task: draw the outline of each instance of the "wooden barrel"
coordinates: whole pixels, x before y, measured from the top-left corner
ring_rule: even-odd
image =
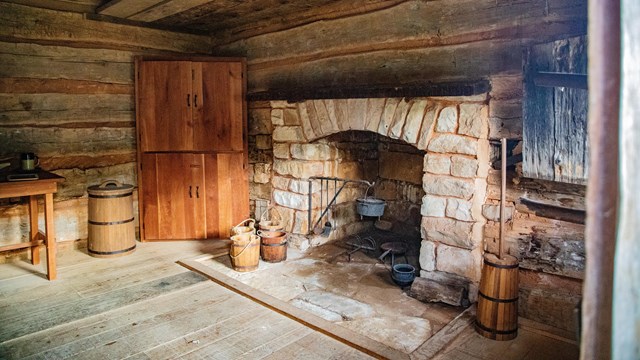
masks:
[[[246,272],[256,270],[259,264],[260,237],[256,235],[251,235],[249,240],[243,234],[239,235],[235,235],[231,237],[232,243],[230,249],[230,255],[233,268],[237,271],[242,272]]]
[[[287,254],[287,249],[286,232],[282,231],[273,231],[259,230],[258,234],[261,238],[261,244],[260,251],[262,260],[267,262],[276,263],[286,260]]]
[[[88,252],[91,256],[104,258],[122,256],[132,253],[136,247],[132,196],[133,186],[113,180],[108,180],[99,185],[88,187]]]
[[[499,259],[495,254],[485,254],[479,290],[477,308],[477,316],[475,326],[477,332],[483,336],[495,340],[511,340],[517,336],[518,324],[518,293],[519,289],[518,278],[518,261],[514,256],[506,255],[504,259]]]

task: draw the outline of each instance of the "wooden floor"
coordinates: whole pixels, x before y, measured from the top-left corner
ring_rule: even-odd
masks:
[[[45,280],[42,267],[35,267],[24,261],[0,265],[0,338],[0,358],[5,359],[124,359],[206,358],[217,359],[281,359],[296,358],[317,359],[340,358],[370,358],[364,354],[232,292],[175,263],[179,259],[211,251],[202,242],[139,244],[137,252],[124,258],[95,259],[77,250],[59,255],[59,279],[53,282]]]
[[[66,250],[58,255],[58,280],[50,282],[45,279],[43,266],[33,266],[25,260],[0,265],[0,359],[170,359],[180,358],[245,359],[361,359],[369,356],[227,289],[180,265],[176,261],[217,251],[214,242],[173,242],[169,243],[139,243],[136,253],[119,258],[99,259],[88,256],[85,250]],[[473,331],[467,314],[467,320],[457,322],[462,334],[447,338],[447,333],[454,333],[448,325],[409,357],[416,359],[435,357],[439,359],[577,359],[577,346],[530,327],[521,328],[516,341],[496,342],[481,337]],[[443,343],[434,347],[429,344]]]

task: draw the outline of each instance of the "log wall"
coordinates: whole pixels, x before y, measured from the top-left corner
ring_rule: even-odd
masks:
[[[23,152],[35,152],[40,158],[40,167],[66,177],[54,199],[57,242],[87,238],[87,208],[86,187],[113,178],[130,184],[137,184],[135,173],[136,156],[133,59],[135,55],[190,54],[210,54],[211,38],[88,20],[81,14],[41,9],[0,1],[0,112],[0,154],[14,155]],[[28,233],[26,204],[18,199],[10,199],[0,202],[0,240],[2,244],[26,240]]]
[[[524,1],[462,0],[458,1],[406,1],[384,8],[376,9],[364,14],[352,15],[345,8],[343,16],[337,16],[338,9],[329,18],[284,30],[269,32],[228,43],[216,45],[214,54],[248,57],[249,69],[249,92],[311,86],[402,85],[441,80],[465,80],[482,78],[507,71],[520,72],[523,46],[535,42],[543,42],[568,36],[586,34],[586,0],[528,0]]]

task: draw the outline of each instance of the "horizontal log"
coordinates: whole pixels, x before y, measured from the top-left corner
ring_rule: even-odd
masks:
[[[428,83],[420,85],[408,86],[384,86],[350,87],[346,86],[340,87],[317,87],[272,89],[268,91],[250,93],[247,97],[249,101],[279,100],[286,100],[290,102],[297,102],[305,100],[320,99],[376,98],[399,97],[455,96],[468,96],[486,93],[489,91],[489,82],[480,80],[482,81],[468,82]]]
[[[441,302],[455,306],[464,306],[468,305],[468,290],[462,285],[455,283],[445,283],[420,277],[417,277],[412,284],[408,295],[421,301],[426,302]]]
[[[61,125],[66,123],[129,122],[134,121],[134,101],[132,95],[112,94],[12,94],[0,93],[0,126],[24,125],[31,124],[40,126],[45,125]]]
[[[72,1],[64,0],[3,0],[7,2],[26,5],[41,8],[81,13],[88,13],[93,12],[95,8],[102,0],[76,0]]]
[[[0,93],[25,94],[40,94],[51,93],[74,94],[107,94],[134,95],[134,87],[130,84],[117,84],[94,81],[59,79],[44,79],[22,78],[0,78]]]
[[[250,92],[263,91],[270,89],[284,89],[290,87],[333,87],[337,84],[347,84],[354,87],[377,86],[413,86],[430,82],[458,81],[462,78],[468,80],[485,78],[487,74],[508,70],[517,70],[521,68],[521,56],[519,50],[521,45],[519,41],[513,42],[484,42],[436,48],[423,48],[400,52],[393,50],[337,57],[300,63],[282,64],[272,68],[254,69],[249,65],[249,86]]]
[[[565,207],[561,207],[554,204],[546,203],[525,198],[521,198],[516,204],[516,210],[526,213],[533,214],[542,217],[564,221],[579,224],[585,224],[586,212],[585,210],[575,209]]]
[[[588,89],[588,81],[586,74],[577,74],[550,72],[538,72],[533,75],[533,81],[536,86],[557,87],[566,87],[584,89]]]
[[[558,0],[547,2],[540,0],[513,3],[502,7],[493,0],[462,0],[457,1],[453,12],[450,3],[439,1],[407,1],[399,5],[357,16],[317,22],[283,31],[257,36],[225,46],[217,47],[215,52],[244,54],[252,61],[248,63],[257,69],[268,66],[264,62],[276,60],[281,63],[285,57],[299,57],[305,54],[313,55],[317,59],[324,57],[334,57],[339,53],[353,54],[394,49],[405,50],[435,46],[461,44],[480,40],[495,39],[512,40],[516,34],[523,38],[531,36],[539,40],[552,31],[557,31],[556,24],[577,22],[575,30],[582,34],[586,32],[586,4],[580,0]],[[514,26],[514,17],[518,17],[518,24]],[[390,21],[390,19],[402,19],[402,21]]]
[[[52,45],[64,45],[74,47],[80,47],[129,50],[157,50],[180,53],[209,54],[211,50],[211,36],[187,34],[88,20],[84,18],[82,14],[69,13],[0,2],[0,41],[25,42]]]
[[[111,166],[135,162],[136,160],[136,151],[130,151],[125,153],[105,154],[97,153],[88,155],[72,154],[45,156],[40,156],[40,167],[47,170],[72,169],[80,169],[84,170],[92,168],[108,167]]]
[[[56,199],[69,199],[69,198],[86,196],[86,190],[88,186],[100,184],[105,180],[114,179],[126,184],[137,185],[136,178],[136,162],[123,164],[85,169],[62,169],[53,171],[59,175],[65,177],[65,181],[59,184]]]
[[[0,130],[0,153],[34,152],[44,157],[48,156],[74,153],[79,154],[86,153],[90,154],[95,153],[124,152],[136,149],[135,128],[73,128],[69,129],[52,127],[50,128],[9,128]]]

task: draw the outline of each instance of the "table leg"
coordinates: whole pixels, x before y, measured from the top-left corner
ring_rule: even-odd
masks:
[[[55,232],[53,209],[53,194],[48,192],[45,196],[45,241],[47,256],[47,276],[49,280],[55,280],[57,276],[56,263],[56,250],[57,246]]]
[[[29,197],[29,211],[30,233],[30,241],[34,241],[38,240],[38,231],[39,233],[38,224],[38,207],[37,198],[34,194]],[[33,265],[36,265],[40,263],[40,257],[39,246],[31,246],[31,260]]]

